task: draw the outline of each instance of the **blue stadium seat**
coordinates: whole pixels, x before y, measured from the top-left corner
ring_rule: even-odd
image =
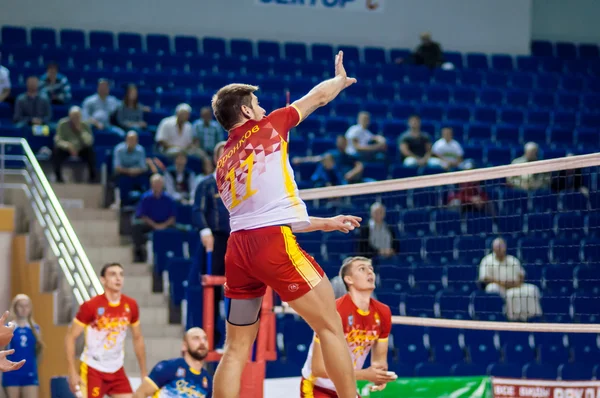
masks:
[[[422,210],[409,210],[402,213],[401,218],[401,222],[402,230],[405,234],[409,234],[418,236],[422,236],[427,235],[430,231],[430,225],[429,212]]]
[[[585,127],[591,127],[589,128],[597,127],[600,123],[600,112],[583,112],[581,113],[580,114],[580,124]]]
[[[584,258],[586,262],[595,263],[600,263],[600,240],[598,239],[597,232],[591,233],[589,234],[594,236],[594,239],[589,239],[584,242],[583,248]],[[588,216],[592,220],[592,216],[596,226],[596,231],[600,223],[600,215],[596,214]],[[592,221],[587,221],[589,223]]]
[[[548,238],[554,236],[554,215],[549,213],[543,214],[526,214],[527,226],[527,231],[529,235],[543,237]]]
[[[530,264],[538,263],[547,264],[548,262],[548,253],[549,249],[548,240],[541,238],[524,238],[519,241],[519,246],[520,258],[523,263]]]
[[[504,344],[503,348],[504,356],[504,361],[509,363],[513,363],[521,366],[535,359],[535,352],[530,346],[518,343],[509,343]]]
[[[32,28],[31,31],[31,43],[32,47],[41,48],[49,48],[54,49],[56,46],[56,30],[49,28]]]
[[[440,195],[438,191],[433,188],[423,188],[421,189],[416,189],[412,191],[412,200],[414,208],[421,208],[438,207],[440,204]]]
[[[485,84],[490,87],[505,89],[508,85],[509,82],[507,74],[500,72],[487,72],[485,79]]]
[[[488,142],[493,140],[493,135],[491,127],[489,124],[478,123],[474,123],[469,125],[468,129],[466,130],[466,134],[465,138],[474,142],[488,141]]]
[[[442,344],[432,344],[432,351],[434,359],[437,363],[449,366],[456,363],[465,361],[465,354],[459,345],[457,341],[452,344],[448,343]]]
[[[561,264],[544,267],[542,284],[546,293],[552,293],[556,295],[566,296],[571,294],[573,290],[573,267],[565,264]]]
[[[328,44],[324,44],[316,43],[311,45],[311,59],[314,61],[331,61],[333,58],[333,47]]]
[[[569,128],[575,127],[576,123],[576,116],[573,112],[561,111],[556,111],[553,116],[553,121],[554,125],[562,127]],[[570,146],[573,140],[572,131],[566,141]],[[558,137],[554,137],[551,131],[551,142],[560,144],[560,141],[554,141]]]
[[[511,55],[501,54],[497,54],[491,56],[492,69],[499,70],[508,71],[512,71],[514,67],[513,63],[513,59]]]
[[[557,378],[557,370],[556,366],[551,365],[543,363],[530,362],[530,363],[523,365],[523,373],[524,377],[529,379],[554,380]]]
[[[520,71],[537,73],[539,71],[541,64],[540,58],[525,56],[516,56],[517,65],[517,69]]]
[[[531,125],[529,126],[524,126],[522,132],[521,143],[534,142],[539,144],[543,144],[547,142],[547,132],[545,128],[540,126]]]
[[[394,87],[388,84],[384,84],[376,83],[371,88],[371,92],[373,97],[379,101],[393,101],[395,98],[395,91]]]
[[[563,62],[563,69],[565,74],[570,75],[586,75],[588,68],[588,62],[580,60],[567,60]]]
[[[325,130],[328,134],[335,135],[343,135],[348,130],[349,126],[348,119],[344,117],[334,117],[328,118],[325,122]]]
[[[486,151],[486,155],[487,163],[494,166],[510,164],[513,158],[513,154],[511,148],[501,147],[488,147]]]
[[[423,317],[433,317],[434,315],[435,298],[431,295],[424,295],[421,293],[414,294],[403,294],[403,299],[401,307],[401,315]]]
[[[176,223],[182,225],[187,226],[191,226],[192,216],[192,206],[190,205],[178,204],[177,207]]]
[[[481,90],[479,94],[479,104],[483,106],[491,106],[489,107],[497,106],[501,106],[504,102],[504,92],[498,89],[492,88],[487,88]]]
[[[364,57],[365,63],[372,65],[381,64],[386,64],[386,56],[385,49],[378,47],[365,47],[364,50]]]
[[[561,380],[566,381],[591,380],[593,379],[593,368],[584,364],[580,363],[562,363],[558,368],[558,374]]]
[[[387,121],[383,124],[382,131],[383,134],[389,142],[395,143],[399,136],[404,132],[406,128],[406,124],[402,121],[396,120],[390,120],[392,121]],[[397,150],[397,146],[392,144],[391,145],[396,153]],[[412,176],[416,175],[416,171],[415,167],[410,169],[415,169],[415,173]],[[397,166],[403,166],[401,165],[394,165]]]
[[[230,54],[233,56],[244,56],[250,58],[254,56],[253,44],[250,40],[244,39],[232,39],[230,42]]]
[[[327,249],[328,259],[334,261],[340,261],[344,258],[347,257],[348,253],[353,253],[356,249],[356,241],[355,243],[356,236],[353,234],[345,234],[341,233],[334,232],[336,233],[331,233],[325,236],[325,242]]]
[[[430,356],[429,352],[425,347],[423,341],[405,341],[405,335],[396,334],[392,328],[392,332],[394,336],[394,342],[397,349],[399,362],[413,366],[421,362],[428,361]]]
[[[160,34],[148,34],[146,37],[146,48],[148,52],[158,54],[170,54],[171,50],[170,39],[168,35]]]
[[[443,288],[442,282],[444,274],[444,269],[436,264],[437,265],[431,265],[424,265],[415,267],[412,272],[414,283],[413,289],[423,293],[427,292],[430,294],[434,294]]]
[[[402,48],[393,48],[389,50],[389,54],[390,52],[389,59],[392,63],[394,63],[399,60],[397,59],[402,59],[405,61],[410,60],[412,56],[412,52],[410,49]]]
[[[464,145],[463,148],[464,154],[464,158],[467,159],[472,159],[479,164],[483,163],[484,156],[483,151],[483,147],[478,145]],[[456,135],[455,133],[457,139],[461,139],[460,138],[457,133]]]
[[[402,101],[409,102],[421,102],[423,97],[423,90],[420,86],[407,84],[398,89],[398,93],[399,97]]]
[[[600,110],[600,95],[598,94],[584,94],[583,97],[583,102],[584,108],[588,108],[587,109],[596,111]]]
[[[472,318],[478,320],[501,321],[505,319],[504,312],[504,301],[501,296],[495,294],[485,293],[480,291],[472,292],[471,298]]]
[[[359,48],[356,46],[351,46],[346,45],[342,46],[339,46],[336,50],[336,55],[338,51],[343,51],[344,55],[344,62],[349,64],[356,63],[356,64],[360,63],[360,55]]]
[[[118,49],[121,51],[125,51],[127,52],[134,51],[138,52],[142,50],[142,35],[135,33],[125,33],[121,32],[123,33],[118,33],[117,37]]]
[[[154,257],[154,270],[158,275],[167,269],[167,262],[168,258],[183,257],[183,242],[185,237],[185,233],[181,231],[173,229],[169,229],[165,230],[152,231],[152,238]]]
[[[566,323],[571,322],[570,310],[571,306],[570,299],[565,297],[558,297],[554,294],[551,294],[547,296],[543,296],[541,299],[541,306],[544,313],[544,318],[547,322]]]
[[[526,108],[528,105],[530,100],[529,97],[529,92],[521,89],[511,90],[506,93],[506,105],[522,108]]]
[[[450,121],[464,122],[468,122],[471,118],[471,113],[469,108],[461,106],[452,106],[447,108],[446,115],[446,119]],[[455,92],[454,97],[456,101],[456,90]]]
[[[447,51],[443,53],[443,54],[445,62],[449,62],[453,64],[455,68],[460,69],[463,67],[463,57],[461,53],[459,52],[453,52]]]
[[[466,228],[467,234],[471,235],[480,236],[484,236],[493,232],[494,225],[493,224],[493,219],[486,215],[483,215],[479,213],[468,213],[466,221]]]
[[[450,102],[450,92],[448,88],[441,86],[435,86],[426,88],[425,95],[427,97],[427,101],[430,103],[444,104],[445,105]]]
[[[523,233],[523,227],[524,221],[522,215],[510,213],[500,215],[496,220],[496,224],[498,228],[499,233],[512,235],[519,234]]]
[[[357,66],[355,76],[356,78],[366,82],[369,81],[376,81],[378,77],[380,69],[373,65],[361,64]]]
[[[424,362],[416,365],[415,368],[415,373],[416,377],[446,377],[450,376],[450,370],[448,366],[437,363]]]
[[[81,30],[68,29],[64,29],[60,31],[60,43],[61,47],[69,49],[75,48],[80,49],[85,48],[86,45],[85,40],[85,33]]]
[[[557,89],[559,85],[559,78],[552,74],[538,74],[536,78],[536,85],[538,89],[548,91],[553,91]]]
[[[578,110],[581,106],[580,102],[580,98],[579,94],[573,93],[561,93],[557,95],[556,103],[561,109]]]
[[[483,77],[484,75],[480,72],[473,70],[466,69],[462,71],[460,79],[462,85],[465,86],[475,87],[480,88],[483,84]]]
[[[523,72],[515,72],[510,76],[510,80],[511,86],[515,89],[527,90],[531,90],[534,86],[534,75],[529,73]]]
[[[451,375],[457,377],[463,377],[480,376],[485,375],[486,371],[486,367],[479,365],[475,363],[457,363],[452,366],[450,370]]]
[[[189,54],[194,55],[198,53],[199,45],[198,38],[191,36],[175,36],[174,41],[175,48],[175,52],[179,54]]]
[[[370,178],[379,181],[387,179],[388,173],[387,167],[385,164],[377,163],[365,163],[364,165],[363,178]]]
[[[546,73],[553,73],[551,74],[563,72],[562,71],[563,67],[563,61],[555,58],[546,58],[540,60],[541,68],[542,71]]]
[[[478,263],[485,254],[487,248],[485,244],[485,240],[483,237],[473,236],[458,236],[456,245],[458,253],[458,258],[470,264],[477,262]]]
[[[483,343],[476,344],[474,343],[467,343],[467,348],[471,362],[475,364],[487,367],[492,363],[499,362],[500,358],[500,353],[498,349],[492,345]]]
[[[392,166],[391,174],[393,179],[403,178],[416,177],[418,174],[418,169],[413,167],[404,167],[404,166],[400,164],[396,164]]]
[[[394,119],[406,120],[412,115],[417,113],[417,108],[413,105],[406,103],[395,102],[391,106],[391,114]],[[403,125],[403,129],[396,134],[399,135],[405,130]]]
[[[581,43],[583,44],[579,44],[579,57],[582,59],[596,59],[600,57],[600,50],[597,44],[593,43],[595,44]]]
[[[301,320],[297,320],[293,317],[287,317],[284,321],[283,334],[283,341],[287,358],[288,361],[293,363],[296,366],[302,366],[306,359],[309,347],[314,334],[307,323]]]
[[[438,84],[442,85],[455,86],[458,78],[458,74],[455,70],[451,70],[435,69],[433,72],[433,80]]]
[[[398,293],[394,292],[395,293],[389,292],[382,292],[378,294],[378,298],[383,302],[390,307],[393,315],[400,315],[400,306],[402,295]]]
[[[474,110],[474,120],[479,122],[486,123],[496,123],[498,118],[497,111],[495,108],[487,107],[476,107]]]
[[[574,273],[574,284],[578,291],[582,292],[586,292],[592,295],[598,295],[598,281],[600,274],[600,268],[595,264],[593,265],[580,265],[575,268]],[[598,251],[598,247],[594,247],[594,251]]]
[[[519,190],[509,188],[502,191],[502,211],[510,213],[526,213],[528,209],[528,198],[527,193]],[[489,150],[488,153],[488,162],[490,162],[489,155]],[[509,161],[503,164],[508,164],[511,162]]]
[[[184,258],[179,257],[175,258],[167,258],[167,269],[169,277],[169,293],[172,303],[179,306],[185,297],[184,283],[187,281],[192,262],[191,260]]]
[[[417,84],[428,84],[431,78],[431,70],[424,66],[411,66],[404,69],[405,75],[405,80],[410,83]]]
[[[523,124],[525,118],[523,112],[517,109],[505,109],[500,111],[500,121],[504,123],[515,125],[519,125]]]
[[[113,33],[108,31],[91,31],[89,34],[89,42],[90,48],[94,49],[98,49],[113,50],[114,48],[114,41],[115,41]]]
[[[444,110],[441,106],[429,105],[425,105],[419,108],[419,114],[423,120],[435,121],[438,122],[443,119]]]
[[[531,42],[531,52],[534,57],[550,57],[554,56],[554,51],[552,43],[549,41],[535,40]]]
[[[582,236],[584,231],[584,221],[583,216],[578,212],[565,212],[557,214],[555,218],[556,230],[556,234],[560,236],[577,238]]]
[[[3,46],[8,47],[24,47],[28,45],[27,35],[27,31],[25,28],[12,26],[3,26],[0,31],[1,41]]]
[[[226,44],[225,40],[221,38],[211,37],[206,37],[202,39],[202,49],[204,54],[213,55],[226,56]]]
[[[529,124],[535,125],[539,125],[545,127],[550,124],[551,116],[550,112],[542,110],[531,110],[528,112],[528,116],[527,120]]]
[[[559,58],[572,60],[577,58],[577,49],[575,44],[567,42],[557,42],[555,44],[556,56]]]
[[[558,344],[538,344],[539,356],[540,362],[551,365],[557,366],[561,364],[569,361],[570,354],[568,349],[564,345]]]
[[[258,41],[257,46],[258,56],[263,57],[269,59],[273,59],[277,60],[281,58],[281,51],[279,42],[271,41]]]
[[[550,109],[555,107],[555,100],[554,95],[546,92],[541,92],[537,91],[533,93],[531,99],[532,104],[540,108],[545,109]]]
[[[522,377],[522,370],[520,364],[500,363],[494,363],[489,365],[487,369],[487,374],[491,376],[499,377],[512,378],[516,378],[518,379]]]
[[[435,230],[436,234],[441,235],[447,235],[452,236],[461,234],[461,217],[459,212],[455,211],[445,211],[441,210],[437,211],[433,214],[433,219],[435,223]]]
[[[445,319],[470,319],[469,310],[470,298],[461,292],[443,291],[439,291],[436,296],[436,301],[439,307],[439,317]],[[457,270],[464,267],[446,267],[449,269]],[[463,276],[460,280],[464,280]],[[454,283],[458,283],[455,279]]]
[[[582,333],[573,333],[569,338],[570,346],[572,350],[574,362],[582,363],[590,367],[598,363],[598,359],[600,355],[600,348],[598,348],[598,335],[590,333],[580,334]]]

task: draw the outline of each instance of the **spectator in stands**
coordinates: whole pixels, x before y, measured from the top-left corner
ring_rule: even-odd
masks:
[[[118,144],[113,151],[113,169],[116,175],[121,176],[136,177],[146,172],[148,168],[146,162],[146,151],[138,142],[138,134],[132,130],[127,133],[125,141]]]
[[[47,65],[47,71],[40,79],[40,91],[46,95],[50,100],[52,104],[60,104],[58,105],[68,104],[71,100],[71,87],[68,78],[59,72],[59,68],[57,63],[52,62]]]
[[[457,193],[456,191],[448,193],[448,205],[454,207],[458,207],[462,213],[479,212],[483,212],[493,217],[495,216],[495,209],[494,204],[490,201],[488,196],[484,189],[481,187],[480,182],[468,182],[459,184],[459,189]]]
[[[587,196],[589,195],[589,189],[585,185],[583,178],[583,171],[580,169],[571,169],[567,170],[562,170],[557,173],[551,177],[551,189],[553,192],[570,191],[578,191],[582,193]],[[573,156],[573,154],[568,152],[567,157]]]
[[[192,188],[194,187],[195,173],[185,166],[187,166],[187,155],[183,152],[179,152],[174,159],[174,165],[168,167],[164,175],[166,192],[174,199],[185,204],[191,200]]]
[[[159,147],[160,151],[168,156],[173,157],[182,151],[189,155],[201,157],[205,156],[205,152],[198,147],[198,140],[194,138],[192,126],[189,120],[191,112],[191,108],[188,104],[182,103],[176,107],[175,115],[166,118],[161,121],[157,129],[155,139]]]
[[[360,239],[358,245],[358,254],[369,258],[378,256],[385,257],[390,257],[399,251],[400,247],[399,241],[393,228],[385,222],[386,210],[385,206],[381,202],[376,202],[371,205],[370,211],[371,216],[367,225],[360,226]]]
[[[426,133],[421,131],[421,120],[419,115],[412,115],[408,120],[409,129],[398,138],[398,146],[403,159],[404,166],[411,167],[421,167],[425,166],[434,167],[442,167],[442,161],[438,158],[432,156],[432,148],[430,136]]]
[[[429,32],[421,33],[420,40],[421,38],[421,44],[417,47],[412,55],[412,63],[416,65],[424,65],[432,69],[442,66],[444,62],[443,52],[439,43],[433,41]],[[402,58],[398,58],[394,61],[399,64],[400,64],[406,61]]]
[[[9,97],[11,93],[11,88],[10,73],[8,69],[0,64],[0,103],[5,102],[9,102]]]
[[[371,121],[369,112],[362,112],[358,113],[357,123],[349,128],[345,134],[347,141],[346,152],[348,155],[355,156],[363,161],[382,160],[385,158],[385,153],[387,146],[385,137],[373,134],[368,128]]]
[[[146,128],[147,124],[144,120],[144,112],[149,112],[150,108],[139,103],[138,100],[138,91],[137,86],[133,84],[128,84],[124,97],[121,103],[117,108],[114,114],[114,124],[124,130],[134,130],[138,131]]]
[[[56,134],[54,138],[53,165],[57,182],[63,182],[61,168],[64,161],[71,157],[77,157],[86,162],[89,172],[89,179],[91,183],[96,180],[96,168],[95,153],[93,147],[94,138],[89,125],[82,121],[82,113],[80,107],[74,106],[69,109],[69,115],[58,122]]]
[[[472,161],[463,161],[464,152],[462,146],[453,137],[453,129],[450,127],[445,127],[441,129],[442,137],[433,144],[432,149],[432,154],[439,159],[440,159],[442,167],[447,170],[459,169],[459,170],[472,168],[473,166]]]
[[[143,194],[138,204],[132,228],[132,238],[134,246],[134,262],[145,262],[147,254],[145,248],[146,239],[146,234],[155,230],[163,230],[174,226],[176,215],[176,203],[168,194],[164,192],[164,180],[162,176],[158,174],[153,174],[150,180],[151,184],[151,189]]]
[[[343,185],[347,183],[342,173],[339,169],[332,154],[330,152],[323,155],[322,159],[311,177],[314,187],[323,187],[328,186]]]
[[[201,264],[205,264],[206,252],[212,252],[212,274],[221,276],[225,275],[225,254],[230,233],[229,212],[220,198],[218,191],[214,172],[207,177],[195,188],[192,218],[193,225],[200,235],[202,246],[199,250],[196,259]],[[214,290],[215,316],[215,325],[221,313],[219,303],[222,299],[222,288],[217,286]],[[213,160],[215,164],[223,152],[225,142],[221,141],[214,148]],[[214,341],[216,345],[221,338],[219,330],[215,327]],[[202,273],[208,273],[205,268]]]
[[[200,119],[194,122],[193,127],[195,137],[199,143],[199,148],[203,150],[209,157],[213,155],[214,149],[217,143],[225,139],[225,134],[219,123],[213,120],[213,115],[210,107],[203,107],[200,112]]]
[[[97,129],[100,130],[110,129],[110,115],[114,113],[120,104],[120,101],[115,97],[110,94],[110,85],[108,80],[104,79],[99,79],[97,86],[97,93],[86,98],[83,102],[82,108],[83,110],[83,120]],[[116,129],[116,132],[123,133],[122,131]]]
[[[343,174],[343,177],[346,183],[356,183],[362,181],[362,173],[364,169],[363,163],[354,155],[349,155],[346,151],[348,144],[346,137],[342,135],[338,135],[336,141],[336,149],[327,152],[321,155],[302,157],[295,157],[291,160],[293,164],[321,162],[327,154],[331,154],[336,165]]]
[[[52,110],[50,102],[47,96],[39,92],[39,79],[35,76],[29,76],[26,82],[27,91],[18,96],[15,103],[14,118],[14,122],[16,125],[21,127],[29,125],[46,125],[50,122],[52,115]]]
[[[493,252],[483,257],[480,263],[479,274],[479,281],[486,292],[499,294],[505,298],[507,307],[507,317],[511,320],[526,320],[532,317],[541,316],[542,312],[540,301],[540,292],[538,287],[532,284],[524,283],[525,275],[525,271],[520,262],[517,258],[507,253],[506,242],[501,238],[497,238],[493,241],[492,248]]]
[[[549,188],[550,182],[550,175],[546,173],[535,173],[537,174],[532,174],[510,177],[508,179],[509,184],[516,188],[518,188],[529,191]],[[524,155],[513,160],[511,164],[520,164],[530,162],[538,161],[538,145],[533,142],[528,142],[524,148]]]

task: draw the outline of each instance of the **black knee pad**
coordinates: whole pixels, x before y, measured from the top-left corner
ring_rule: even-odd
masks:
[[[235,326],[249,326],[255,324],[259,319],[262,302],[262,297],[251,299],[233,299],[225,298],[225,309],[227,322]]]

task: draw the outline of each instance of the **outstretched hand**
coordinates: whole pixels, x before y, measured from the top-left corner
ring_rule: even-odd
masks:
[[[5,346],[9,344],[12,339],[15,327],[15,324],[6,324],[9,316],[9,312],[7,310],[0,318],[0,346]]]
[[[14,349],[9,350],[0,351],[0,372],[8,372],[17,370],[21,368],[25,364],[26,360],[22,360],[18,362],[12,362],[5,357],[14,353]]]
[[[324,230],[325,232],[338,231],[345,233],[348,233],[358,227],[360,227],[360,221],[363,219],[360,217],[348,215],[339,215],[334,217],[329,218]]]
[[[345,68],[343,64],[343,51],[339,51],[335,58],[335,74],[337,77],[341,77],[345,79],[345,84],[344,88],[346,88],[353,84],[357,82],[356,78],[348,77]]]

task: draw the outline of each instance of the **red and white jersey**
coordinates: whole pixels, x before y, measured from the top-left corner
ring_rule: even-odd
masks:
[[[94,297],[81,305],[74,321],[85,327],[85,346],[80,360],[95,370],[112,374],[124,366],[124,345],[128,327],[139,323],[139,309],[137,303],[133,298],[123,295],[118,303],[109,302],[106,296],[102,294]]]
[[[371,298],[368,311],[361,311],[354,303],[350,295],[347,294],[336,300],[337,310],[341,317],[344,331],[346,339],[353,363],[354,369],[358,370],[362,369],[369,353],[373,345],[377,342],[387,342],[390,333],[392,321],[390,308],[381,302]],[[313,377],[311,367],[314,342],[312,342],[309,349],[308,356],[302,370],[302,376],[306,379],[310,380],[317,386],[335,391],[334,383],[329,379]],[[318,342],[318,338],[315,335],[314,340]]]
[[[289,161],[288,150],[289,130],[298,124],[301,119],[300,111],[294,105],[274,111],[260,121],[250,120],[243,125],[230,131],[229,136],[222,155],[217,162],[216,181],[220,196],[229,211],[231,231],[259,228],[269,226],[290,224],[293,229],[308,226],[310,222],[305,204],[300,198],[293,171]]]

